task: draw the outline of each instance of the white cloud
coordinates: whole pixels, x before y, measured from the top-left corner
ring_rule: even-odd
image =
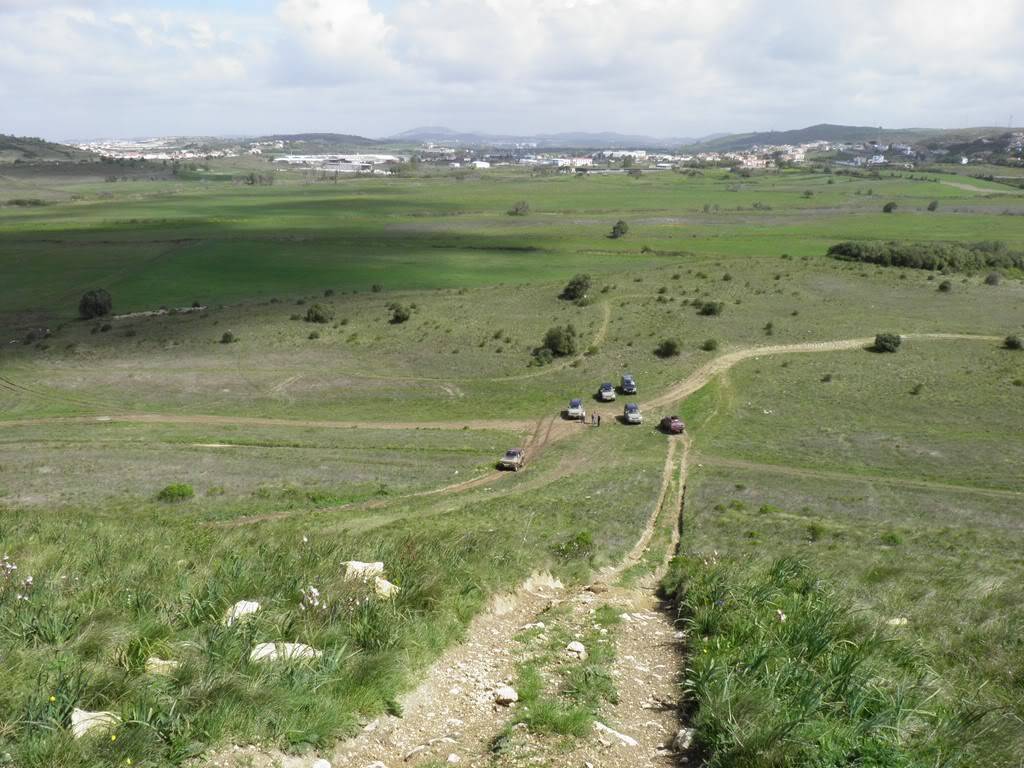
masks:
[[[443,122],[457,128],[502,131],[609,129],[665,135],[692,135],[723,129],[785,128],[821,121],[895,125],[940,125],[1002,121],[1009,112],[1024,114],[1020,99],[1024,65],[1018,42],[1024,35],[1024,4],[1017,0],[988,0],[970,6],[950,0],[865,0],[857,4],[825,5],[815,0],[392,0],[384,9],[373,0],[280,0],[271,11],[218,11],[157,0],[142,5],[121,0],[0,0],[0,87],[19,94],[19,108],[0,129],[63,136],[101,133],[250,132],[318,129],[382,135],[418,124]]]

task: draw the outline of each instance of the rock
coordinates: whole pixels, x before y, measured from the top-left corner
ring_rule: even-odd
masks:
[[[447,764],[457,764],[461,762],[461,758],[456,753],[450,753],[447,758]]]
[[[253,648],[250,654],[250,661],[259,662],[292,661],[316,659],[322,657],[322,652],[307,645],[299,643],[260,643]]]
[[[348,561],[342,564],[345,568],[345,579],[352,580],[358,579],[366,581],[374,577],[383,575],[384,571],[384,562],[379,562]]]
[[[612,737],[616,739],[626,746],[635,747],[639,745],[637,740],[627,735],[614,730],[599,721],[595,721],[594,726],[597,731]]]
[[[672,741],[671,746],[674,751],[678,753],[686,752],[691,748],[695,734],[695,730],[691,728],[683,728],[679,729]]]
[[[596,594],[606,593],[608,590],[608,585],[600,582],[596,582],[588,585],[585,589],[589,592]]]
[[[156,657],[149,657],[145,663],[145,673],[153,675],[158,675],[171,676],[180,666],[180,662],[173,660],[167,660]]]
[[[388,768],[384,763],[379,761],[376,761],[366,766],[366,768]]]
[[[93,731],[108,731],[118,726],[121,722],[121,718],[112,712],[102,711],[90,711],[74,708],[71,714],[71,728],[72,734],[76,739],[81,738]]]
[[[324,759],[318,759],[312,763],[311,768],[332,768],[331,764],[328,760]]]
[[[585,647],[580,641],[571,641],[566,647],[566,651],[580,660],[585,660],[587,657],[587,652]]]
[[[518,701],[518,694],[516,690],[510,686],[502,686],[495,691],[494,695],[494,699],[496,703],[502,706],[508,706]]]
[[[886,621],[887,625],[896,627],[899,626],[904,626],[908,624],[908,619],[905,617],[895,617]]]
[[[392,598],[396,596],[401,588],[380,576],[374,578],[374,591],[379,597],[386,598]]]
[[[241,600],[230,607],[226,613],[224,620],[225,626],[232,626],[247,616],[251,615],[259,611],[261,607],[259,602],[253,601]]]
[[[536,629],[543,630],[547,627],[543,621],[539,621],[534,623],[530,623],[522,626],[520,629],[524,631]]]

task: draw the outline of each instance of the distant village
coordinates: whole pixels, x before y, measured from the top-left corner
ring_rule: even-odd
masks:
[[[105,159],[119,161],[192,162],[219,158],[258,157],[271,163],[280,170],[302,170],[324,177],[351,174],[389,175],[413,165],[478,170],[515,166],[544,169],[559,173],[619,173],[680,170],[689,168],[722,167],[743,170],[782,168],[813,162],[858,168],[896,167],[913,169],[916,164],[938,162],[968,165],[973,158],[948,148],[899,143],[814,141],[795,145],[755,145],[747,149],[728,151],[667,152],[644,149],[606,149],[579,151],[542,150],[530,142],[503,147],[451,146],[429,142],[392,153],[302,151],[304,140],[265,140],[241,141],[235,144],[218,139],[220,146],[201,145],[194,140],[149,139],[130,141],[99,141],[76,145]],[[1024,158],[1024,131],[1006,135],[997,150]]]

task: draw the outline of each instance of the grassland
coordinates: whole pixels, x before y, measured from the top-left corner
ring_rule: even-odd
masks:
[[[880,331],[1003,336],[1024,331],[1024,285],[1015,274],[990,287],[980,275],[954,275],[949,293],[929,273],[838,262],[825,256],[829,244],[850,239],[999,240],[1024,248],[1024,197],[985,181],[927,174],[866,179],[794,172],[741,179],[723,172],[571,178],[512,173],[353,180],[315,185],[283,171],[272,188],[154,176],[112,183],[88,174],[36,169],[0,174],[0,200],[36,189],[45,207],[0,207],[0,444],[0,548],[19,569],[0,583],[0,748],[20,766],[171,765],[227,741],[326,745],[393,703],[492,595],[541,567],[578,582],[629,551],[658,497],[666,440],[650,427],[675,404],[645,410],[647,426],[628,429],[611,421],[619,406],[598,406],[610,427],[592,429],[550,421],[572,396],[592,398],[598,384],[630,371],[639,378],[641,406],[716,357],[755,346],[869,337]],[[750,359],[685,402],[697,453],[690,460],[684,552],[718,551],[737,564],[736,583],[755,584],[760,562],[794,554],[876,624],[906,616],[899,633],[923,654],[944,702],[962,697],[991,714],[961,763],[1009,765],[1021,713],[1018,600],[1024,358],[988,340],[908,340],[895,356],[853,351]],[[246,660],[249,647],[260,640],[294,640],[325,650],[323,663],[271,671]],[[72,741],[64,728],[71,706],[117,710],[127,721],[116,741]],[[402,590],[394,601],[375,598],[341,577],[340,562],[381,559]],[[83,289],[109,288],[119,314],[201,304],[198,310],[78,321],[73,317]],[[578,354],[538,367],[531,353],[549,327],[569,323],[579,331]],[[513,444],[537,447],[525,473],[493,474],[497,454]],[[223,612],[238,599],[259,599],[265,609],[241,629],[222,627]],[[557,298],[575,272],[591,273],[595,287],[583,307]],[[191,484],[196,498],[176,504],[158,502],[157,491],[173,482]],[[169,679],[144,673],[149,654],[183,662]],[[302,610],[302,589],[319,588],[329,609]],[[665,337],[680,340],[680,355],[660,360],[653,350]],[[314,302],[334,313],[326,325],[300,319]],[[630,582],[659,565],[649,552],[624,576]],[[581,558],[563,545],[585,532],[594,548]],[[663,513],[651,551],[663,551],[672,529]],[[393,301],[411,308],[408,323],[390,323]],[[619,217],[631,224],[627,238],[606,237]],[[504,214],[517,199],[530,202],[527,218]],[[702,301],[723,302],[720,316],[700,316]],[[228,179],[242,167],[211,168]]]

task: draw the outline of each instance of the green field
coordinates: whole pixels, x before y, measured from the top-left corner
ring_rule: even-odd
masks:
[[[211,180],[267,166],[254,160],[185,179],[156,168],[108,183],[101,168],[11,167],[0,176],[0,551],[19,567],[0,576],[0,758],[19,766],[178,765],[214,746],[257,742],[294,750],[329,746],[396,702],[493,596],[542,568],[578,585],[631,550],[660,495],[667,439],[653,427],[678,405],[644,406],[722,356],[764,346],[870,338],[879,332],[968,335],[966,339],[908,338],[895,355],[861,349],[753,356],[713,378],[680,406],[692,438],[681,553],[665,585],[680,595],[703,578],[699,559],[717,550],[738,596],[777,558],[793,555],[823,588],[821,602],[889,635],[924,668],[929,730],[910,717],[893,746],[904,762],[821,762],[825,764],[1011,766],[1024,748],[1020,602],[1024,444],[1024,353],[1003,348],[1005,336],[1024,333],[1024,282],[1013,272],[989,286],[985,273],[945,275],[837,261],[825,252],[843,240],[1000,241],[1024,251],[1024,195],[997,183],[937,173],[870,178],[792,171],[741,178],[722,170],[576,178],[502,170],[309,184],[299,172],[280,172],[271,188]],[[324,651],[322,663],[274,671],[247,660],[252,642],[304,642]],[[126,721],[116,741],[74,741],[63,728],[74,706],[118,711]],[[646,425],[633,429],[614,423],[623,403],[598,404],[597,385],[636,374]],[[342,577],[341,561],[381,559],[401,592],[392,600],[376,598]],[[532,354],[549,328],[569,323],[577,330],[576,352],[540,366]],[[663,515],[649,549],[623,577],[626,584],[656,570],[672,531]],[[77,320],[80,294],[101,286],[112,293],[115,317]],[[770,737],[746,765],[792,765],[792,740]],[[608,428],[588,429],[557,417],[572,396],[603,415]],[[222,626],[223,612],[240,599],[258,599],[265,608],[239,630]],[[532,458],[526,472],[497,474],[494,461],[515,444]],[[593,279],[587,302],[559,299],[564,282],[581,271]],[[953,721],[978,724],[960,750],[946,751]],[[149,655],[182,663],[169,678],[145,673]],[[159,500],[160,489],[184,482],[195,495],[177,503]],[[329,609],[302,609],[307,587],[320,589]],[[714,701],[689,701],[706,723],[719,714]],[[909,669],[888,657],[878,668],[896,680]],[[314,303],[333,315],[325,324],[302,319]],[[664,340],[677,340],[680,354],[661,359],[654,350]],[[811,740],[846,726],[832,712]],[[392,323],[392,303],[409,308],[409,321]],[[726,743],[701,744],[727,765]],[[625,238],[607,237],[617,219],[630,223]],[[520,199],[530,204],[528,217],[505,214]],[[23,196],[47,203],[28,207],[1,204]],[[700,314],[702,302],[721,302],[719,315]]]

